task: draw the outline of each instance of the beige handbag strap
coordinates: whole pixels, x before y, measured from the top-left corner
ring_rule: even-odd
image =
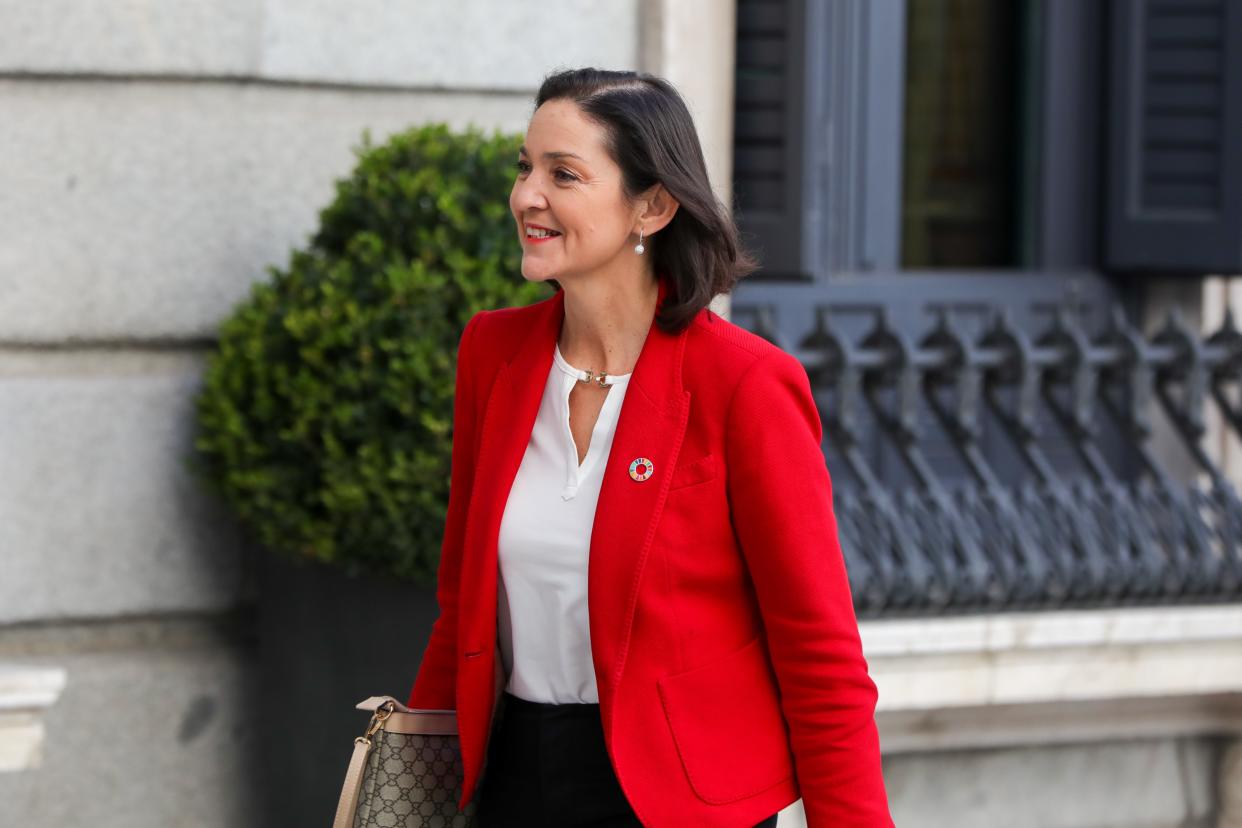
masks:
[[[348,767],[332,828],[352,828],[356,811],[367,758],[372,747],[375,734],[384,727],[386,721],[393,713],[395,709],[410,710],[392,696],[372,696],[355,706],[359,709],[373,710],[371,719],[363,735],[355,739],[355,747]]]
[[[332,828],[352,828],[366,759],[372,745],[370,738],[358,737],[355,741],[355,746],[345,778]]]

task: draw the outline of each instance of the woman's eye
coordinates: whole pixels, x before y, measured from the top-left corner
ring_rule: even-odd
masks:
[[[567,182],[576,181],[576,177],[562,169],[558,169],[554,173],[560,181]],[[518,173],[526,173],[530,171],[531,166],[527,161],[519,160],[514,163],[514,167]]]

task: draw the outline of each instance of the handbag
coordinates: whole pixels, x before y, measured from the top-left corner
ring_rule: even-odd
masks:
[[[355,739],[354,751],[347,770],[332,828],[420,828],[431,825],[464,828],[474,825],[475,801],[468,802],[464,810],[458,807],[462,786],[463,769],[455,710],[410,709],[392,696],[373,696],[356,705],[357,709],[373,711],[372,717],[363,735]]]

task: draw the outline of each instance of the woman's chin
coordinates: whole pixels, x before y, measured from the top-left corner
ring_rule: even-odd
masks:
[[[538,267],[531,267],[523,261],[522,274],[527,281],[534,282],[545,282],[556,277],[556,273],[546,268]]]

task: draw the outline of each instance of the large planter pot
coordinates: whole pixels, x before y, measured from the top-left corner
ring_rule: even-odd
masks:
[[[370,695],[392,695],[404,703],[416,675],[422,653],[438,611],[433,590],[372,577],[349,578],[339,568],[262,550],[258,570],[258,664],[259,696],[254,718],[262,732],[257,734],[263,773],[261,797],[265,800],[265,826],[313,827],[330,826],[355,737],[361,734],[370,716],[353,706]]]

